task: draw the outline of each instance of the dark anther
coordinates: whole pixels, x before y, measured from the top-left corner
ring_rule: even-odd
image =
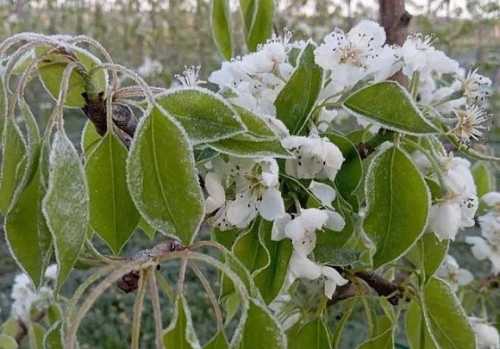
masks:
[[[156,269],[158,272],[161,268],[160,264],[157,264]]]
[[[339,321],[340,319],[341,321],[342,315],[343,314],[340,314],[336,315],[335,319]]]
[[[135,291],[138,287],[138,283],[140,278],[140,274],[139,271],[131,271],[123,276],[117,283],[118,288],[119,288],[126,293],[130,293]]]

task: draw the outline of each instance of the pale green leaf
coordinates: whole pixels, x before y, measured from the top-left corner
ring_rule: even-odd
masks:
[[[42,169],[47,161],[46,152],[46,148],[42,145],[35,159],[34,163],[25,185],[20,192],[17,198],[6,217],[5,222],[6,239],[14,258],[23,270],[29,275],[36,287],[40,285],[44,271],[51,253],[52,238],[44,217],[42,211],[42,200],[45,194],[44,182]]]
[[[476,162],[473,166],[471,170],[476,186],[477,192],[477,196],[480,198],[487,193],[491,192],[496,190],[496,179],[493,170],[488,162],[480,160]],[[482,202],[480,204],[479,211],[483,213],[487,206]]]
[[[199,349],[200,345],[193,327],[190,311],[184,296],[180,295],[176,300],[174,316],[168,328],[163,332],[163,338],[165,349],[177,348],[182,349]]]
[[[107,133],[102,139],[88,158],[85,167],[89,189],[90,209],[90,223],[92,227],[111,249],[115,254],[119,254],[122,248],[131,236],[139,221],[139,214],[131,198],[127,187],[126,176],[126,162],[128,151],[120,140],[112,133]]]
[[[209,144],[210,147],[219,152],[233,156],[245,158],[245,157],[254,158],[268,157],[281,158],[290,158],[291,154],[282,146],[279,140],[264,140],[258,141],[246,135],[237,135],[232,138],[217,141]]]
[[[253,349],[257,348],[276,349],[283,349],[287,348],[287,339],[279,322],[270,312],[267,308],[258,301],[252,298],[251,298],[248,312],[248,316],[242,330],[242,335],[238,349]]]
[[[274,140],[278,138],[278,137],[274,132],[268,125],[264,119],[264,118],[247,109],[241,107],[233,104],[233,107],[237,112],[241,120],[246,127],[248,131],[244,135],[252,137],[256,140]]]
[[[410,134],[429,134],[438,132],[436,128],[428,121],[419,109],[408,92],[400,85],[396,82],[392,81],[384,81],[360,89],[351,94],[344,102],[344,107],[350,112],[358,116],[365,118],[369,121],[388,129]]]
[[[259,44],[265,43],[271,36],[273,28],[273,24],[274,0],[240,0],[240,5],[245,31],[245,35],[247,46],[250,51],[256,51]]]
[[[211,0],[211,13],[210,13],[212,33],[213,38],[216,45],[223,58],[230,61],[233,51],[231,33],[231,15],[229,5],[229,0]]]
[[[156,229],[154,228],[145,221],[144,218],[140,217],[139,221],[138,226],[148,237],[151,241],[152,240],[155,238],[156,233]]]
[[[421,309],[419,305],[416,301],[412,301],[409,306],[405,316],[405,322],[406,336],[410,349],[438,349],[434,343],[434,341],[431,337],[423,319]]]
[[[391,146],[376,155],[368,170],[365,188],[368,206],[368,210],[363,223],[363,229],[376,245],[376,252],[373,258],[374,269],[379,267],[398,258],[405,253],[424,232],[427,222],[430,205],[430,195],[423,177],[410,158],[404,151],[395,146]]]
[[[49,180],[47,193],[43,201],[43,212],[53,239],[58,267],[57,287],[60,288],[69,275],[76,261],[84,243],[88,229],[89,219],[89,201],[84,170],[76,150],[64,131],[58,130],[55,134],[49,158]]]
[[[361,344],[357,349],[394,349],[394,329],[392,320],[385,316],[381,316],[376,319],[376,328],[375,335]]]
[[[15,339],[12,337],[2,334],[0,334],[0,349],[17,349],[18,347],[18,345]]]
[[[449,240],[441,240],[433,233],[426,233],[421,237],[408,254],[408,259],[423,271],[425,276],[425,280],[429,280],[437,270],[446,256],[448,251],[449,244]]]
[[[93,123],[87,120],[83,129],[81,139],[81,149],[84,155],[88,157],[97,146],[102,138],[98,133]]]
[[[70,53],[83,67],[84,71],[77,69],[73,70],[70,77],[66,99],[64,103],[66,107],[79,108],[83,107],[86,103],[81,93],[87,92],[90,94],[95,94],[106,91],[107,77],[107,73],[102,69],[96,69],[90,77],[88,74],[92,69],[101,64],[100,60],[88,51],[73,46]],[[45,88],[54,99],[58,98],[62,78],[65,69],[71,60],[59,52],[49,53],[47,56],[47,46],[36,49],[37,57],[44,57],[43,62],[39,64],[38,68],[39,76],[42,83]]]
[[[204,347],[204,349],[229,349],[230,347],[225,335],[224,332],[220,332],[210,340]]]
[[[300,56],[298,65],[290,78],[277,97],[274,103],[276,110],[277,117],[286,125],[292,134],[297,133],[312,111],[317,99],[323,83],[323,71],[315,62],[314,53],[315,45],[310,41],[303,50]]]
[[[3,132],[2,151],[2,160],[0,170],[0,212],[5,215],[11,204],[17,187],[23,177],[26,167],[27,157],[27,151],[24,139],[19,129],[14,120],[10,117],[5,119]]]
[[[31,323],[31,324],[28,329],[28,333],[29,345],[30,349],[43,349],[43,342],[45,334],[45,329],[41,324],[37,323]]]
[[[305,324],[298,323],[288,331],[288,349],[301,349],[305,348],[312,349],[331,349],[332,347],[330,336],[327,327],[322,319],[318,318]]]
[[[193,154],[190,143],[182,129],[166,112],[158,108],[154,108],[150,114],[142,119],[136,132],[129,154],[127,169],[129,191],[140,213],[150,225],[165,234],[177,237],[186,245],[192,242],[197,232],[204,215],[203,195],[199,184],[195,167]]]
[[[63,349],[64,347],[62,341],[62,321],[58,321],[48,329],[44,337],[43,344],[43,348],[46,349]]]
[[[156,101],[173,117],[178,120],[187,133],[191,141],[194,144],[210,142],[231,137],[246,130],[237,113],[221,96],[217,95],[206,89],[198,88],[184,88],[171,90],[156,96]]]

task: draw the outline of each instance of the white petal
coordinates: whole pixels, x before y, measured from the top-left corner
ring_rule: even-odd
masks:
[[[459,204],[447,201],[442,203],[436,204],[432,206],[429,215],[429,220],[428,231],[435,233],[440,240],[449,239],[454,240],[460,226],[462,216],[461,215],[461,209]]]
[[[228,202],[227,208],[227,218],[231,224],[237,227],[241,228],[246,227],[251,220],[256,217],[257,211],[255,207],[255,203],[251,200],[249,195],[245,195],[242,197],[238,196],[236,200]]]
[[[326,266],[322,266],[322,275],[323,275],[328,279],[334,281],[337,285],[341,286],[347,284],[349,281],[341,276],[339,272],[335,269],[331,267]]]
[[[500,192],[490,192],[482,196],[481,200],[485,202],[487,206],[494,206],[498,204],[500,204]]]
[[[225,191],[223,186],[222,186],[220,177],[214,172],[209,172],[205,177],[205,187],[209,196],[206,200],[206,212],[208,215],[223,205],[225,201]]]
[[[325,279],[324,284],[324,292],[325,296],[329,299],[332,299],[333,295],[335,292],[337,285],[334,281],[329,279]]]
[[[468,284],[474,280],[474,278],[471,272],[466,269],[460,269],[457,275],[457,281],[460,286],[464,286]]]
[[[323,206],[330,206],[331,204],[335,199],[336,195],[336,191],[330,186],[326,184],[319,182],[313,181],[310,182],[309,188],[314,195],[318,198]]]
[[[341,231],[344,229],[345,225],[345,221],[343,217],[338,213],[332,210],[327,210],[326,212],[328,216],[328,219],[325,225],[328,229],[335,231]]]
[[[291,221],[291,217],[288,213],[274,220],[273,226],[272,228],[271,239],[274,241],[279,241],[287,237],[285,234],[285,228],[287,224]]]
[[[294,252],[291,257],[289,267],[292,274],[297,278],[305,278],[311,280],[318,279],[321,275],[321,267],[307,258],[298,254]]]
[[[465,242],[473,245],[471,249],[472,254],[473,254],[476,259],[481,260],[487,259],[491,254],[491,249],[487,242],[483,238],[479,237],[466,237]]]
[[[282,198],[281,193],[278,189],[272,188],[268,188],[270,189],[265,190],[262,196],[262,200],[258,206],[259,213],[264,219],[269,220],[273,220],[284,215],[285,214],[284,203]]]

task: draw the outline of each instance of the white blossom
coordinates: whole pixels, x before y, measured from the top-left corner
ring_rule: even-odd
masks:
[[[441,266],[438,268],[437,275],[445,280],[449,283],[453,290],[457,290],[459,286],[464,286],[468,284],[473,281],[474,277],[470,271],[459,266],[455,258],[450,255],[447,255]]]
[[[476,337],[477,349],[500,349],[500,337],[498,332],[496,328],[488,323],[484,320],[479,318],[473,317],[469,317],[469,321],[471,325]]]
[[[333,180],[344,162],[344,158],[339,148],[328,140],[328,138],[295,136],[291,136],[282,140],[282,145],[289,150],[296,156],[292,159],[287,159],[286,164],[286,173],[292,176],[299,178],[311,179],[315,178],[320,179],[324,178]]]
[[[490,89],[492,84],[492,82],[489,78],[479,74],[478,73],[476,68],[475,70],[469,71],[466,76],[463,80],[463,93],[467,100],[469,104],[485,105],[486,99],[491,93]]]
[[[456,119],[456,123],[452,130],[463,143],[468,144],[472,140],[478,140],[488,129],[487,125],[488,117],[486,111],[485,111],[476,105],[468,105],[463,109],[455,109],[454,112]]]

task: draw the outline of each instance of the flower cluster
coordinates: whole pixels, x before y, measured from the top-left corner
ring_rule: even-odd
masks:
[[[479,217],[479,221],[481,229],[481,236],[470,236],[466,238],[466,242],[472,245],[472,254],[479,260],[490,260],[492,267],[492,273],[496,274],[500,273],[500,192],[491,192],[482,196],[482,201],[489,207],[489,211],[484,215]]]

